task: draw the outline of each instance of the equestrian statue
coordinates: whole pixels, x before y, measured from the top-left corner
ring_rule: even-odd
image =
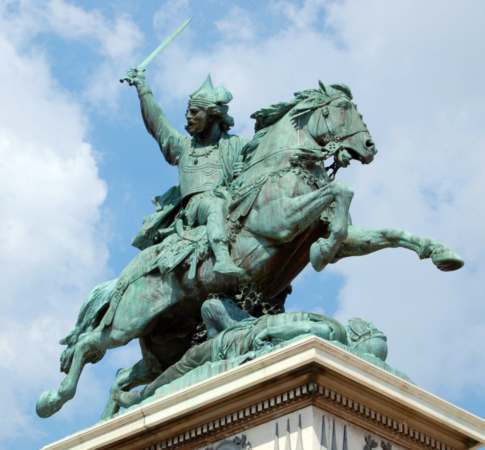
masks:
[[[318,272],[344,258],[365,255],[388,248],[405,248],[432,262],[441,271],[450,271],[462,268],[463,262],[457,254],[441,243],[396,229],[364,229],[352,224],[348,215],[354,191],[337,180],[338,172],[354,160],[366,165],[372,162],[378,152],[347,85],[319,83],[315,88],[298,91],[292,99],[260,109],[251,116],[255,121],[255,135],[249,140],[228,133],[234,122],[228,111],[232,95],[226,88],[214,85],[210,77],[189,98],[186,116],[186,137],[171,126],[157,102],[145,76],[146,64],[137,67],[129,70],[124,80],[136,88],[146,129],[156,141],[166,161],[178,168],[179,184],[155,199],[155,212],[147,217],[133,243],[140,251],[117,278],[96,286],[81,307],[75,327],[60,343],[66,346],[61,356],[61,371],[66,374],[58,389],[45,391],[39,398],[36,408],[39,416],[50,417],[74,396],[84,365],[100,361],[108,349],[122,346],[134,339],[139,339],[142,357],[134,366],[118,371],[102,418],[107,418],[163,389],[168,392],[182,382],[188,371],[198,370],[201,377],[208,376],[203,368],[210,364],[226,367],[238,365],[278,346],[267,342],[284,343],[303,335],[312,334],[337,343],[377,364],[385,364],[381,338],[377,339],[377,347],[361,345],[358,331],[366,322],[355,322],[346,327],[327,317],[302,313],[284,313],[284,301],[296,276],[309,264]],[[225,339],[243,341],[236,352],[226,354],[222,362],[211,359],[211,349],[224,344]],[[134,387],[146,385],[141,393],[130,392]]]

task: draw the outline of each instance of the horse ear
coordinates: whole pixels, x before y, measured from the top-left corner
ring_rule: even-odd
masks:
[[[344,93],[351,101],[353,97],[350,89],[347,85],[343,84],[332,84],[331,87],[339,91]]]
[[[322,81],[319,80],[319,86],[321,90],[324,94],[328,95],[326,88]]]

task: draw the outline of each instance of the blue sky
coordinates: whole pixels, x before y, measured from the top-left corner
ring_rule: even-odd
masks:
[[[58,384],[59,340],[72,326],[81,301],[97,282],[114,277],[137,252],[129,245],[144,216],[152,210],[150,199],[177,181],[175,169],[168,167],[142,125],[135,91],[117,81],[126,69],[137,64],[189,15],[193,18],[190,27],[148,68],[147,77],[172,123],[183,132],[183,116],[188,95],[200,85],[209,72],[235,94],[230,108],[237,122],[233,132],[251,136],[252,124],[249,115],[263,105],[288,99],[295,90],[316,86],[317,81],[348,83],[380,151],[374,163],[365,167],[355,164],[338,176],[356,191],[351,211],[354,223],[368,227],[398,227],[442,240],[460,252],[467,264],[459,273],[445,274],[411,254],[396,250],[339,263],[323,274],[307,269],[295,282],[288,308],[325,312],[344,320],[355,315],[370,319],[390,336],[390,362],[426,389],[478,415],[485,416],[485,361],[482,348],[485,341],[485,244],[484,240],[485,152],[484,106],[485,50],[482,27],[485,16],[483,1],[349,1],[298,0],[239,1],[205,0],[132,1],[0,0],[0,215],[1,316],[0,321],[0,402],[10,410],[0,422],[0,449],[35,449],[96,422],[117,368],[132,364],[140,356],[136,344],[112,352],[100,363],[85,370],[76,397],[56,416],[43,421],[35,416],[34,407],[39,392]]]

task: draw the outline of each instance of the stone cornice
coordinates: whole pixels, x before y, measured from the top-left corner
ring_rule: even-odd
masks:
[[[439,450],[469,448],[476,444],[485,442],[485,421],[363,360],[328,342],[315,337],[308,337],[289,346],[165,397],[141,406],[120,416],[82,431],[44,448],[50,450],[109,448],[148,448],[154,443],[169,448],[174,446],[188,448],[206,442],[217,428],[218,436],[226,436],[235,431],[312,403],[374,432],[381,432],[388,438],[408,448],[435,448]]]

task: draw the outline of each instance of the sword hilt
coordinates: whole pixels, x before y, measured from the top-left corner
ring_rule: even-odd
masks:
[[[145,72],[145,69],[141,69],[138,67],[131,69],[128,70],[127,75],[119,80],[121,84],[122,83],[126,82],[130,85],[134,85],[133,78]]]

